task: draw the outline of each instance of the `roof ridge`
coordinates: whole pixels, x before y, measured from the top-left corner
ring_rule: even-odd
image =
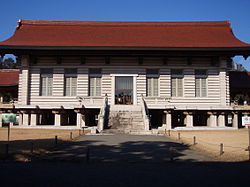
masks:
[[[44,25],[91,25],[95,26],[99,25],[116,26],[144,26],[148,25],[161,26],[195,26],[193,25],[198,26],[198,25],[205,26],[226,26],[230,25],[230,21],[80,21],[74,20],[76,21],[58,20],[34,20],[20,19],[18,23],[18,27],[19,27],[24,24]]]

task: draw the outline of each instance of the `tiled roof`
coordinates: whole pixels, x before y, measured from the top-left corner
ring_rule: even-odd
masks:
[[[239,40],[233,35],[229,21],[204,21],[182,22],[152,22],[120,21],[51,21],[29,20],[21,20],[13,36],[6,40],[0,43],[0,48],[6,46],[25,46],[54,47],[58,46],[89,47],[169,47],[171,48],[186,47],[250,47],[250,45]]]
[[[1,69],[0,72],[0,86],[13,86],[18,85],[19,77],[19,70],[15,69]]]

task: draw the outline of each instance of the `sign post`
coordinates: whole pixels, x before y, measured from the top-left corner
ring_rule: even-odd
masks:
[[[249,145],[247,149],[247,150],[249,153],[249,161],[250,159],[250,116],[243,116],[242,119],[242,126],[247,126],[248,127],[249,141]]]
[[[10,129],[11,123],[15,123],[16,121],[16,114],[12,113],[3,113],[2,116],[2,123],[7,123],[8,125],[8,144],[10,140]]]

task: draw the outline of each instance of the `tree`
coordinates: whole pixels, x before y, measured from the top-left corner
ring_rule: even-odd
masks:
[[[12,59],[14,58],[9,58],[11,57],[7,58],[6,58],[1,62],[0,67],[2,69],[15,69],[16,67],[16,62]]]

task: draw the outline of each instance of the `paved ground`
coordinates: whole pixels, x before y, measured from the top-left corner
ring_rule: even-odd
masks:
[[[43,159],[64,160],[72,160],[81,162],[85,162],[87,158],[91,162],[133,162],[137,163],[142,162],[166,162],[171,160],[172,158],[176,161],[194,162],[201,161],[211,161],[213,159],[197,151],[189,149],[188,147],[166,137],[162,136],[152,136],[132,135],[120,134],[118,135],[103,135],[87,136],[83,136],[79,138],[75,141],[68,144],[64,148],[60,147],[56,150]]]
[[[210,186],[235,186],[244,186],[248,183],[250,163],[244,162],[233,163],[217,162],[213,161],[208,157],[196,151],[189,150],[189,148],[178,143],[161,136],[141,136],[115,135],[108,135],[104,136],[84,136],[64,147],[60,147],[49,155],[53,159],[37,160],[26,163],[4,162],[0,162],[0,175],[1,187],[10,186],[103,186],[172,186]],[[86,158],[87,148],[89,148],[89,154],[90,160],[86,163]],[[169,161],[171,152],[174,152],[174,162]]]

